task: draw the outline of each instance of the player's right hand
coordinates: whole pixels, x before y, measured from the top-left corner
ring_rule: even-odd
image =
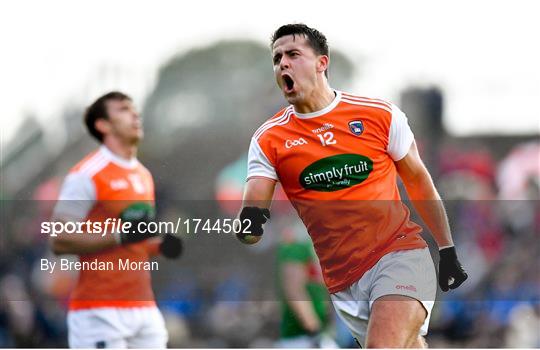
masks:
[[[241,226],[239,231],[236,235],[238,239],[244,243],[255,243],[260,239],[264,232],[263,226],[267,221],[270,217],[270,213],[269,209],[265,208],[253,207],[244,207],[241,212],[239,216],[240,224]]]
[[[148,203],[140,202],[142,203],[136,203],[131,205],[120,214],[120,218],[123,222],[127,222],[131,223],[131,227],[127,232],[121,231],[118,236],[118,243],[124,245],[139,242],[158,235],[157,233],[148,233],[147,230],[148,223],[155,221],[155,211],[152,205]],[[139,226],[143,221],[146,225]],[[140,231],[141,226],[143,226],[143,231]]]
[[[439,252],[440,256],[439,267],[439,284],[441,288],[444,293],[450,289],[455,289],[459,287],[468,277],[468,276],[458,259],[455,248],[454,246],[442,249]]]

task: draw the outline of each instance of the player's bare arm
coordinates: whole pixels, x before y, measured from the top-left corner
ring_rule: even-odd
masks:
[[[437,191],[430,175],[419,155],[415,141],[413,142],[409,151],[403,159],[395,162],[398,173],[406,189],[408,195],[414,206],[430,230],[439,247],[441,248],[453,245],[447,216],[440,196]]]
[[[409,151],[405,157],[399,161],[395,162],[398,173],[415,208],[430,230],[439,247],[440,258],[439,267],[439,284],[442,290],[446,291],[457,288],[466,280],[468,276],[458,260],[451,234],[447,215],[440,196],[437,191],[430,175],[420,157],[414,140]]]
[[[274,192],[276,183],[277,182],[269,178],[261,177],[254,177],[247,180],[243,196],[243,207],[252,206],[256,206],[269,209],[270,207]]]
[[[68,234],[60,233],[55,237],[51,237],[49,243],[54,254],[58,255],[69,254],[77,255],[95,253],[113,248],[119,245],[118,238],[114,237],[114,235],[107,235],[105,236],[89,234]],[[151,256],[162,254],[162,242],[169,237],[161,239],[156,237],[148,239],[148,249]],[[181,248],[173,247],[175,252]],[[176,256],[180,253],[172,253]],[[179,244],[173,243],[174,246]]]

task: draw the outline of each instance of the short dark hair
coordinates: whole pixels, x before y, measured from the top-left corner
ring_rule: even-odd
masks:
[[[272,36],[271,41],[271,47],[280,38],[289,35],[301,35],[305,36],[313,50],[319,55],[329,55],[329,51],[326,37],[320,32],[316,29],[309,27],[302,23],[298,23],[294,24],[287,24],[280,27],[276,30]]]
[[[274,33],[271,38],[271,48],[273,48],[274,43],[280,38],[289,35],[293,35],[293,37],[297,35],[303,35],[307,40],[310,46],[314,51],[318,55],[324,55],[329,56],[329,50],[326,37],[321,32],[302,23],[296,23],[294,24],[289,24],[283,25],[277,29]],[[325,75],[328,76],[327,71],[325,71]]]
[[[114,100],[120,101],[127,100],[133,100],[129,96],[121,92],[116,91],[112,91],[100,97],[87,108],[84,117],[84,121],[89,132],[89,133],[101,143],[103,140],[104,135],[96,129],[95,122],[99,119],[108,119],[109,115],[107,114],[106,103],[107,101]]]

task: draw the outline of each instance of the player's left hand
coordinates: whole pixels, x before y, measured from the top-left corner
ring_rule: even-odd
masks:
[[[169,233],[164,235],[163,239],[159,246],[159,250],[162,255],[170,259],[174,259],[178,258],[182,254],[183,248],[182,240],[178,237]]]
[[[457,257],[455,248],[454,246],[442,249],[439,252],[440,256],[439,267],[439,284],[441,288],[444,293],[450,289],[455,289],[459,287],[468,277],[467,273],[462,266]]]

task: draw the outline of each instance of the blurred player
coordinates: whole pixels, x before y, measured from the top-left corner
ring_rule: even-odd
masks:
[[[279,291],[281,300],[281,315],[280,340],[277,345],[282,348],[337,348],[337,345],[327,334],[331,319],[331,313],[328,307],[328,295],[322,277],[319,265],[312,245],[308,238],[304,228],[293,225],[284,230],[282,237],[277,249]]]
[[[54,220],[66,222],[83,222],[87,220],[98,222],[119,218],[133,223],[135,231],[103,235],[90,233],[76,234],[61,233],[51,241],[53,251],[57,254],[76,254],[81,262],[93,262],[113,263],[114,270],[89,269],[80,271],[79,278],[70,300],[68,316],[69,347],[100,348],[124,348],[128,347],[161,348],[166,347],[168,337],[163,318],[156,306],[152,289],[150,271],[143,268],[128,270],[119,269],[119,260],[147,264],[149,257],[160,253],[171,258],[180,256],[181,244],[179,239],[167,234],[163,239],[136,230],[138,222],[151,222],[154,217],[154,185],[152,175],[136,158],[138,145],[143,136],[142,122],[129,96],[119,92],[111,92],[99,98],[87,109],[84,120],[90,134],[101,143],[99,149],[91,153],[73,167],[64,181],[54,213]]]
[[[420,235],[421,227],[409,220],[409,210],[401,201],[397,185],[399,175],[415,207],[429,228],[440,249],[439,284],[444,291],[458,287],[467,277],[457,258],[444,208],[430,176],[419,156],[406,116],[397,106],[381,100],[362,97],[334,90],[328,85],[327,72],[330,63],[326,38],[318,31],[299,23],[281,26],[274,34],[271,43],[275,80],[290,105],[263,124],[254,134],[249,150],[248,175],[240,218],[251,220],[250,234],[243,232],[237,237],[245,243],[254,243],[262,237],[263,225],[270,216],[269,209],[276,182],[280,181],[283,188],[308,230],[321,264],[324,279],[338,313],[363,347],[423,347],[436,291],[436,275],[427,245]]]

